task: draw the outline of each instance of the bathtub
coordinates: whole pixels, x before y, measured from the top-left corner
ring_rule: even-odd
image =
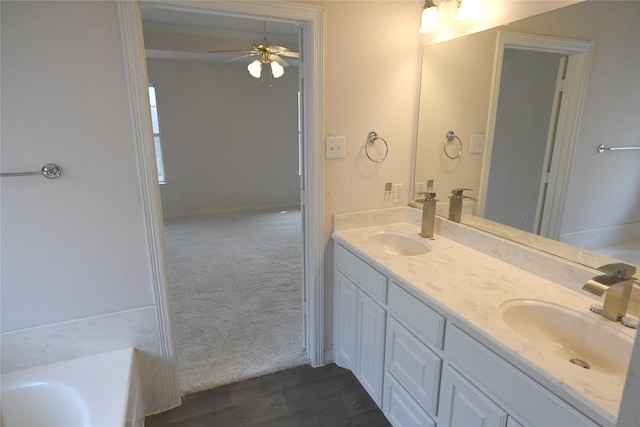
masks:
[[[108,427],[125,426],[144,426],[142,398],[137,367],[135,361],[135,353],[133,349],[125,349],[2,374],[1,391],[1,427],[16,427],[33,426],[44,427],[63,426],[67,427],[78,426]]]

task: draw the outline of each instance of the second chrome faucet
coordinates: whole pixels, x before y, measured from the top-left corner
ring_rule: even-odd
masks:
[[[425,238],[432,238],[434,234],[435,219],[436,211],[436,202],[439,201],[435,198],[437,193],[431,192],[421,192],[417,194],[424,195],[422,218],[421,227],[421,236]]]
[[[620,321],[626,314],[633,287],[633,275],[637,269],[633,266],[622,263],[615,263],[602,266],[597,269],[605,273],[588,280],[582,288],[598,296],[602,296],[606,292],[604,303],[601,309],[592,305],[591,309],[606,318],[613,321]]]

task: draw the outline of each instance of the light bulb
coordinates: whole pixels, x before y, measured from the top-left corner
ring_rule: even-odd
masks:
[[[273,60],[270,64],[271,66],[271,70],[274,78],[276,78],[276,79],[280,77],[284,74],[284,67],[283,67],[278,63],[274,61]]]
[[[256,60],[249,64],[247,68],[251,76],[255,78],[261,78],[262,64],[260,60]]]
[[[455,18],[458,20],[465,20],[478,21],[483,19],[482,2],[481,0],[463,0],[460,5],[457,17]]]
[[[432,6],[424,9],[423,8],[421,22],[420,33],[425,33],[437,26],[438,20],[438,11],[437,7]]]
[[[458,4],[456,0],[445,0],[438,6],[439,12],[439,19],[440,23],[444,24],[448,24],[454,21],[458,12]]]

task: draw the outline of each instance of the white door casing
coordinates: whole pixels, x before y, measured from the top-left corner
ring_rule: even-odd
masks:
[[[301,121],[303,144],[303,168],[301,201],[303,216],[304,345],[313,367],[324,364],[324,348],[323,217],[323,146],[322,142],[323,116],[322,89],[323,27],[323,9],[314,6],[276,2],[238,2],[142,1],[117,1],[120,19],[134,137],[150,258],[154,295],[158,326],[160,351],[163,362],[168,406],[179,406],[181,395],[165,247],[160,192],[157,177],[147,91],[148,84],[142,27],[141,8],[150,7],[189,12],[246,17],[268,21],[290,22],[301,26]]]

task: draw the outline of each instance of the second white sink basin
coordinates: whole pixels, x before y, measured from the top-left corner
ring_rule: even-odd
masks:
[[[386,230],[371,232],[367,238],[367,243],[371,245],[374,249],[393,255],[409,256],[413,256],[425,254],[431,251],[431,247],[424,239],[419,236],[398,231]]]
[[[551,353],[577,366],[610,375],[625,376],[627,372],[632,350],[633,341],[631,337],[617,330],[603,321],[586,313],[581,313],[553,303],[531,299],[514,299],[504,303],[498,308],[503,321],[516,332],[540,346],[543,351]]]

